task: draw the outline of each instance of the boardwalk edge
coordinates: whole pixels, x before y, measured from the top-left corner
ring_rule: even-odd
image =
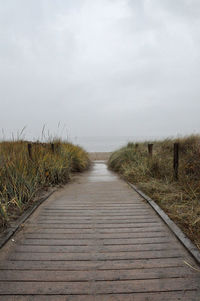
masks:
[[[169,217],[156,203],[155,201],[154,201],[148,196],[140,190],[134,185],[129,182],[127,182],[129,186],[133,189],[141,196],[145,199],[156,212],[168,226],[170,229],[184,246],[193,257],[200,266],[200,252],[198,249],[192,242],[182,231]]]
[[[5,230],[5,234],[2,234],[2,238],[0,240],[0,249],[4,246],[9,239],[13,236],[20,227],[34,212],[39,206],[53,194],[56,190],[55,188],[54,190],[49,193],[45,196],[41,198],[32,206],[28,209],[18,218],[14,224],[7,229]]]

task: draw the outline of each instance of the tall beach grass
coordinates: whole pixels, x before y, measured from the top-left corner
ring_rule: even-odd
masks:
[[[67,142],[63,142],[58,140],[51,143],[31,143],[31,157],[28,152],[28,146],[29,142],[23,141],[14,141],[10,142],[6,141],[0,143],[0,227],[2,229],[18,216],[32,203],[34,199],[40,192],[48,187],[67,183],[70,179],[72,172],[80,172],[88,168],[89,164],[88,154],[80,147]]]
[[[153,157],[149,156],[147,146],[149,142],[137,143],[129,143],[124,147],[114,152],[111,156],[108,163],[109,168],[119,173],[125,179],[135,184],[158,203],[163,210],[170,216],[200,249],[200,136],[196,135],[192,135],[184,138],[174,139],[168,139],[161,141],[153,141]],[[173,170],[173,146],[175,142],[179,142],[180,148],[179,173],[179,177],[178,181],[175,180]]]

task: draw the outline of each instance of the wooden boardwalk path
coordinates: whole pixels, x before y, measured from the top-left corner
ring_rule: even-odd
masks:
[[[96,163],[91,171],[79,176],[64,188],[58,191],[42,204],[28,220],[23,229],[16,234],[3,248],[0,253],[0,301],[23,301],[27,300],[42,301],[155,301],[171,300],[200,301],[200,273],[188,266],[185,262],[191,264],[194,268],[199,269],[195,264],[192,258],[150,206],[124,182],[114,175],[106,170],[105,164]]]

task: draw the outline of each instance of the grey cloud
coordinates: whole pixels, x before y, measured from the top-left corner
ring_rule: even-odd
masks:
[[[72,136],[108,136],[116,135],[125,136],[132,135],[133,129],[137,132],[137,136],[182,134],[200,130],[200,122],[198,117],[200,89],[199,85],[200,69],[199,53],[200,49],[200,3],[196,0],[162,0],[101,0],[54,1],[50,0],[0,0],[0,79],[1,127],[9,133],[21,129],[24,125],[28,126],[26,132],[28,137],[39,137],[44,123],[53,134],[59,121],[67,126],[68,130],[62,133],[64,138],[67,132]]]

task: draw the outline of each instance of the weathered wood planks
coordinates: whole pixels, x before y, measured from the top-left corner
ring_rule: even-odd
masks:
[[[102,180],[102,173],[99,179],[97,171],[92,181],[93,170],[79,177],[74,183],[67,186],[41,205],[26,223],[24,229],[14,236],[14,241],[10,241],[0,252],[1,259],[0,268],[0,300],[5,301],[47,301],[164,301],[174,300],[200,301],[200,277],[199,268],[184,248],[151,207],[123,182],[110,174],[107,182]],[[193,268],[186,264],[187,261]]]

